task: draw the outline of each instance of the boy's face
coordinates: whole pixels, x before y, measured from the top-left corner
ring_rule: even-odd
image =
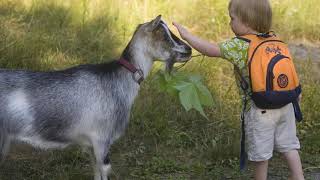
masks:
[[[229,14],[231,19],[230,21],[230,25],[232,30],[235,34],[236,36],[240,36],[248,34],[253,33],[250,27],[249,27],[243,23],[242,22],[239,17],[234,14],[235,13],[230,12]]]

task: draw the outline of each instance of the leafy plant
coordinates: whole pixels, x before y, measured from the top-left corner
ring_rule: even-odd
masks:
[[[160,89],[161,90],[166,92],[173,96],[178,97],[182,105],[186,111],[193,109],[197,110],[203,116],[208,119],[205,113],[204,114],[203,106],[212,107],[214,103],[212,96],[210,92],[206,86],[201,82],[202,78],[198,75],[193,74],[189,74],[182,72],[173,72],[169,73],[161,70],[156,73],[156,76]]]

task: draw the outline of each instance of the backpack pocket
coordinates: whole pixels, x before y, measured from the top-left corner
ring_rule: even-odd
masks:
[[[280,54],[278,54],[272,58],[269,63],[267,68],[266,81],[266,87],[265,91],[257,92],[253,92],[252,98],[256,105],[260,108],[271,109],[275,109],[280,108],[296,100],[301,92],[301,87],[298,82],[295,71],[290,58]]]

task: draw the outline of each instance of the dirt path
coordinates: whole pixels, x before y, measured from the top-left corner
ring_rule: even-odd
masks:
[[[294,57],[294,60],[301,64],[302,64],[306,62],[310,68],[311,73],[312,71],[312,76],[316,78],[314,79],[320,80],[320,46],[319,42],[318,44],[308,42],[304,42],[303,41],[299,42],[293,42],[289,43],[289,48],[293,57]]]
[[[306,60],[310,59],[314,62],[320,63],[320,45],[316,44],[308,43],[298,43],[292,42],[294,43],[289,43],[289,47],[292,54],[295,58],[295,59],[300,60]]]

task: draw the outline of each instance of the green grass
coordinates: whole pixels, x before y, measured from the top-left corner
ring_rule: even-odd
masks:
[[[120,1],[116,0],[22,0],[0,0],[0,68],[19,68],[37,70],[45,70],[60,69],[84,63],[99,63],[117,58],[129,40],[137,24],[150,20],[160,13],[168,23],[174,20],[186,25],[192,32],[204,38],[216,41],[220,41],[233,36],[229,26],[227,8],[228,0],[177,0],[173,1],[147,0]],[[159,91],[153,75],[161,65],[157,63],[149,78],[144,82],[132,112],[130,124],[125,134],[111,149],[111,158],[115,178],[120,179],[249,179],[251,170],[241,175],[238,170],[240,101],[233,76],[232,65],[220,59],[207,58],[203,61],[199,58],[191,61],[181,70],[200,74],[212,93],[215,103],[215,107],[205,110],[210,120],[205,119],[195,111],[185,112],[177,99]],[[91,179],[92,171],[88,156],[77,147],[71,147],[64,151],[43,152],[20,146],[14,148],[5,163],[0,166],[0,179]],[[298,132],[303,147],[302,157],[307,173],[319,171],[320,157],[320,130],[319,114],[320,102],[320,78],[314,75],[320,69],[313,58],[308,60],[297,60],[297,66],[303,86],[303,98],[302,107],[305,119],[304,123],[298,125]],[[304,39],[314,42],[320,41],[320,18],[317,14],[320,7],[316,0],[274,0],[274,28],[285,40],[292,41]],[[285,177],[288,174],[278,155],[272,162],[270,175]],[[309,173],[307,178],[312,179]]]

